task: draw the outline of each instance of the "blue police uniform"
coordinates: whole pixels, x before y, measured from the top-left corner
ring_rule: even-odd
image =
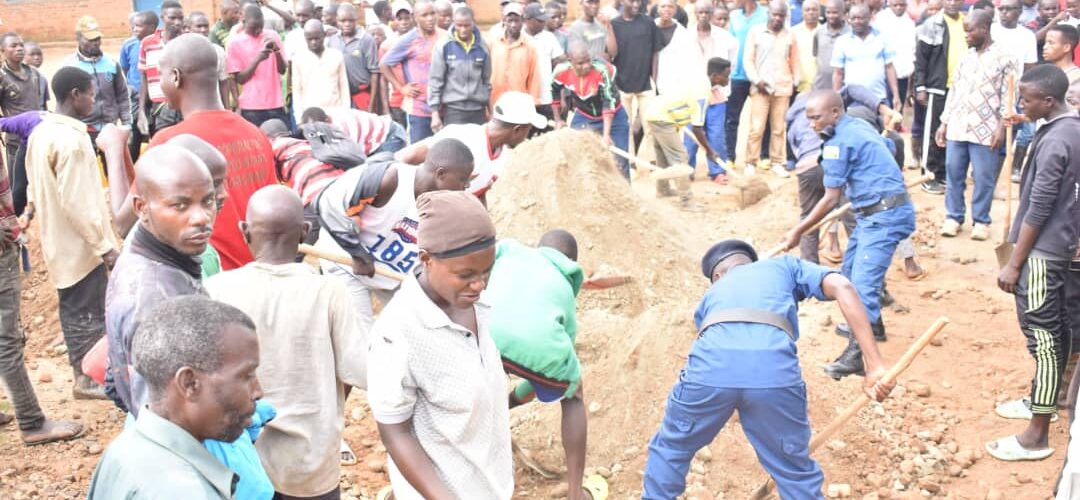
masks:
[[[824,171],[824,184],[826,188],[844,188],[845,194],[851,202],[856,221],[855,232],[850,235],[842,266],[842,272],[855,286],[871,322],[880,320],[880,293],[886,272],[899,242],[910,235],[915,230],[915,218],[913,206],[906,198],[907,191],[900,171],[889,149],[888,141],[863,120],[844,115],[836,124],[834,136],[825,141],[822,149],[821,164]]]
[[[765,469],[775,479],[781,498],[822,498],[823,472],[809,454],[810,426],[808,421],[805,385],[801,375],[795,343],[798,338],[798,302],[809,297],[826,300],[820,284],[831,270],[790,255],[733,267],[707,291],[695,313],[695,323],[699,330],[712,312],[734,309],[755,309],[784,316],[792,327],[791,335],[776,326],[758,323],[737,322],[717,323],[705,328],[694,343],[686,365],[670,394],[661,427],[650,443],[644,478],[643,499],[673,499],[683,493],[690,462],[696,452],[710,443],[724,426],[734,411],[739,411],[741,425]]]

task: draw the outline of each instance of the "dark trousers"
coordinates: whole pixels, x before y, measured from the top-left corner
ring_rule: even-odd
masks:
[[[465,110],[459,110],[447,107],[441,113],[442,124],[446,125],[459,124],[481,124],[485,123],[485,110],[483,109],[469,111]]]
[[[897,80],[897,85],[901,100],[901,108],[894,110],[902,113],[907,100],[906,100],[908,92],[907,92],[910,79],[908,78],[902,78]],[[892,107],[893,97],[891,87],[886,89],[887,95],[887,106]]]
[[[535,108],[536,112],[546,117],[550,122],[554,116],[552,107],[549,103],[548,105],[537,105]],[[541,128],[534,128],[531,129],[529,136],[530,138],[535,137],[553,130],[547,127]]]
[[[434,135],[434,133],[431,128],[431,116],[419,116],[407,114],[408,131],[411,144],[414,144]]]
[[[273,495],[272,500],[340,500],[341,497],[340,492],[340,487],[335,487],[334,489],[327,493],[311,497],[298,497],[287,495],[277,492]]]
[[[19,260],[19,250],[9,249],[0,254],[0,378],[11,401],[21,430],[31,430],[39,428],[45,422],[45,416],[38,402],[24,363],[24,351],[26,339],[20,325],[20,300],[21,290]]]
[[[71,287],[58,290],[59,300],[59,317],[65,342],[68,348],[68,357],[73,368],[80,373],[82,358],[89,351],[105,332],[105,299],[108,277],[106,266],[102,263],[81,280]]]
[[[946,178],[945,148],[937,146],[934,137],[940,125],[940,119],[945,103],[946,95],[930,94],[928,106],[922,106],[916,102],[915,111],[915,120],[918,126],[913,126],[912,133],[912,145],[918,161],[922,162],[924,172],[929,171],[935,175],[935,179],[944,183]],[[930,130],[925,130],[926,112],[930,114]],[[929,149],[924,152],[924,147]],[[918,137],[915,132],[919,132]]]
[[[1060,383],[1071,348],[1071,332],[1066,293],[1070,261],[1029,257],[1022,268],[1014,294],[1020,328],[1026,339],[1028,351],[1035,360],[1036,369],[1031,390],[1031,410],[1034,415],[1050,415],[1056,413]]]
[[[825,189],[823,182],[823,169],[820,165],[816,165],[811,168],[797,174],[798,188],[798,197],[800,209],[800,219],[806,218],[820,200],[824,197]],[[819,263],[819,230],[813,230],[802,235],[799,246],[800,255],[802,259],[815,263]]]
[[[23,214],[27,201],[28,180],[26,170],[26,161],[27,147],[26,142],[21,142],[16,146],[14,155],[12,155],[10,145],[8,147],[7,165],[9,166],[9,179],[12,193],[14,209],[17,216],[21,216]]]
[[[749,95],[751,85],[749,81],[745,80],[732,80],[730,83],[731,89],[731,93],[728,98],[727,103],[725,127],[725,141],[727,145],[727,149],[732,158],[736,157],[736,146],[740,115],[743,107]],[[758,159],[753,159],[747,158],[747,162],[754,162]],[[768,150],[766,146],[764,150]]]
[[[390,115],[393,121],[406,128],[408,124],[405,112],[401,108],[397,107],[392,107],[390,110]]]
[[[263,123],[272,119],[279,119],[287,125],[289,124],[289,118],[287,113],[284,108],[275,108],[277,109],[257,110],[241,110],[240,113],[244,119],[258,127],[262,125]]]
[[[1070,265],[1070,270],[1067,275],[1066,296],[1066,308],[1070,326],[1072,342],[1072,347],[1071,352],[1075,353],[1080,352],[1080,261],[1073,261]]]

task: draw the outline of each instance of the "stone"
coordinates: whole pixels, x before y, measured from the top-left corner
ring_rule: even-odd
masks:
[[[102,446],[96,442],[92,442],[87,445],[86,451],[88,455],[100,455],[104,451]]]
[[[38,326],[42,325],[45,321],[45,317],[41,315],[37,315],[33,317],[32,322],[33,326]]]
[[[935,335],[929,342],[931,346],[939,347],[943,345],[944,341],[943,335],[938,334],[940,335]]]
[[[847,447],[847,443],[842,440],[835,439],[829,441],[826,445],[830,450],[834,451],[838,451],[843,449]]]
[[[706,472],[703,464],[696,461],[691,464],[691,471],[697,474],[704,475]]]
[[[355,421],[360,421],[364,419],[365,414],[362,408],[357,407],[352,409],[351,414],[351,418]]]
[[[53,351],[55,355],[63,355],[67,353],[68,351],[66,344],[59,344],[53,348]]]
[[[590,414],[594,414],[598,412],[602,407],[600,403],[596,401],[592,401],[588,406],[588,410]]]
[[[610,478],[613,475],[610,469],[606,467],[598,467],[595,469],[595,473],[606,479]]]
[[[376,445],[377,441],[373,439],[369,438],[364,438],[366,439],[361,440],[361,444],[363,447],[370,448]]]
[[[915,469],[915,465],[913,461],[909,460],[904,460],[900,463],[899,470],[905,474],[909,474],[913,473]]]
[[[960,477],[963,473],[964,468],[958,465],[954,464],[948,467],[947,472],[951,477]]]
[[[695,457],[703,462],[707,463],[712,461],[713,457],[712,453],[709,447],[706,446],[700,449],[695,455]]]
[[[564,498],[568,496],[569,487],[567,483],[562,482],[552,489],[550,494],[552,498]]]
[[[840,483],[838,484],[829,484],[827,487],[827,496],[830,498],[846,498],[851,496],[851,486],[848,484]]]
[[[948,292],[946,290],[940,289],[935,291],[931,294],[931,298],[934,300],[939,300],[945,296]]]
[[[1025,473],[1018,473],[1015,477],[1019,484],[1030,484],[1033,480],[1031,476]]]
[[[888,481],[886,477],[883,475],[875,473],[870,473],[866,475],[866,480],[871,487],[875,488],[880,488],[886,485]]]
[[[931,390],[929,385],[919,382],[912,381],[908,382],[906,386],[908,390],[912,391],[916,396],[923,398],[929,397],[931,394]]]
[[[1004,500],[1005,496],[1000,490],[990,489],[985,496],[986,500]]]
[[[922,490],[926,491],[932,494],[935,494],[941,491],[941,486],[937,483],[925,478],[918,481],[918,487]]]
[[[40,383],[50,383],[53,381],[53,377],[51,373],[45,372],[44,372],[40,374],[39,373],[38,380]]]
[[[369,471],[378,473],[383,472],[386,468],[386,460],[381,458],[376,457],[374,458],[370,458],[365,461],[365,465]]]

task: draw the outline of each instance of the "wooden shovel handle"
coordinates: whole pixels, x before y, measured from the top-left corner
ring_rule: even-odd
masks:
[[[880,382],[885,384],[893,382],[907,369],[918,355],[930,342],[949,322],[947,317],[941,316],[920,336],[890,368]],[[847,407],[824,429],[813,436],[809,444],[809,449],[811,453],[834,435],[871,400],[866,394],[860,391],[858,398]],[[770,478],[751,495],[752,500],[763,499],[770,493],[774,485]]]

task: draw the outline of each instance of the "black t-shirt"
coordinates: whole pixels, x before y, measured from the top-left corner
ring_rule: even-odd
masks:
[[[653,55],[663,47],[661,31],[649,17],[639,15],[629,21],[619,17],[612,20],[611,24],[616,40],[618,53],[612,62],[616,68],[616,86],[621,92],[636,93],[651,90],[652,62]]]

